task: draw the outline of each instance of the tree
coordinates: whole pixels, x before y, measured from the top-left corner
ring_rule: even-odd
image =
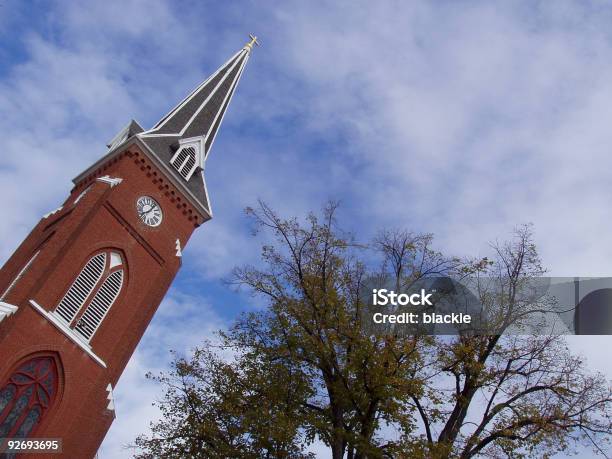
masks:
[[[272,233],[274,242],[262,247],[262,267],[248,266],[236,269],[231,282],[267,299],[267,309],[242,315],[231,329],[220,332],[220,344],[206,343],[189,358],[175,358],[172,372],[155,377],[167,388],[161,404],[163,419],[152,424],[153,436],[140,436],[135,444],[143,451],[138,457],[308,457],[305,448],[317,437],[329,446],[333,459],[400,457],[517,457],[546,454],[565,448],[569,441],[588,441],[600,448],[599,440],[612,433],[610,421],[611,389],[601,375],[589,375],[581,362],[570,354],[561,337],[503,336],[504,329],[527,316],[521,288],[532,276],[543,273],[529,227],[520,228],[513,242],[494,246],[494,259],[467,260],[445,257],[431,248],[432,236],[399,231],[382,231],[370,246],[356,244],[353,237],[337,229],[334,218],[336,204],[328,204],[321,219],[311,214],[304,226],[295,219],[282,219],[263,202],[257,209],[247,209],[259,229]],[[493,306],[500,319],[495,333],[482,336],[467,332],[455,337],[369,335],[362,326],[364,304],[361,289],[368,276],[390,276],[399,290],[429,276],[496,276],[505,287],[494,294],[482,288],[481,299]],[[377,254],[382,268],[372,269]],[[223,359],[220,351],[232,353],[232,357]]]

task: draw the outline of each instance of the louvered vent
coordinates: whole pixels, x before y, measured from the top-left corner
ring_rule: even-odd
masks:
[[[123,270],[118,270],[109,275],[95,295],[93,299],[78,322],[75,328],[83,337],[89,341],[116,299],[121,289],[123,282]]]
[[[72,321],[103,274],[106,263],[106,253],[100,253],[89,260],[66,294],[56,308],[56,313],[69,324]]]
[[[182,147],[175,155],[172,159],[171,163],[181,175],[181,176],[187,180],[190,178],[196,166],[196,149],[192,145],[187,147]]]

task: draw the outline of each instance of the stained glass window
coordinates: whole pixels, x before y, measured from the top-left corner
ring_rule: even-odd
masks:
[[[29,436],[54,401],[58,388],[58,371],[54,358],[47,356],[33,358],[20,365],[11,375],[8,380],[0,389],[0,437],[13,437],[24,438]]]

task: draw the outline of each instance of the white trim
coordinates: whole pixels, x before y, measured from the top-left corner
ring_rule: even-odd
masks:
[[[96,179],[97,181],[109,184],[112,188],[122,183],[123,179],[121,178],[113,178],[107,175],[106,176],[100,177]]]
[[[92,187],[92,185],[89,185],[86,189],[81,192],[75,200],[74,199],[73,205],[75,205],[89,192]]]
[[[201,148],[203,148],[205,141],[205,136],[195,136],[193,137],[181,139],[179,141],[179,145],[183,146],[183,145],[199,143]]]
[[[108,368],[104,361],[93,352],[90,345],[82,340],[73,330],[66,326],[62,320],[57,318],[53,313],[46,310],[31,298],[29,302],[32,307],[44,317],[50,321],[54,326],[72,341],[90,356],[95,361],[104,368]]]
[[[208,103],[210,100],[216,93],[220,87],[227,79],[239,62],[239,58],[227,71],[223,78],[222,78],[209,95],[204,101],[198,108],[187,122],[183,127],[179,133],[174,135],[182,136],[197,116]],[[139,134],[139,136],[147,137],[152,135],[148,133],[152,133],[160,129],[171,117],[170,115],[163,123],[162,125],[156,128]],[[216,73],[218,73],[222,69],[226,67],[229,61],[221,67]],[[239,54],[246,51],[242,49],[236,54]],[[244,61],[248,60],[248,52]],[[173,134],[163,134],[163,136],[171,135]]]
[[[120,254],[118,252],[112,251],[111,250],[110,255],[109,269],[111,269],[115,267],[123,264],[122,258]]]
[[[63,206],[61,206],[56,209],[42,216],[44,217],[41,218],[45,219],[58,212],[62,210],[63,208]]]
[[[195,119],[216,93],[218,91],[222,84],[224,84],[227,79],[239,62],[239,60],[237,60],[226,73],[226,74],[217,85],[206,99],[195,112],[185,125],[181,131],[180,130],[180,135],[183,135],[185,131],[189,128],[191,124]],[[248,52],[245,59],[248,59]],[[223,107],[223,104],[220,106]]]
[[[144,135],[146,133],[142,132],[144,133],[137,134],[138,136],[143,135],[145,136],[143,137],[152,138],[172,137],[180,137],[181,135],[180,133],[176,133],[156,134],[148,134]]]
[[[216,135],[220,128],[224,118],[226,114],[234,94],[238,86],[245,67],[250,55],[249,51],[243,61],[241,67],[238,72],[236,77],[221,106],[220,111],[216,115],[206,135],[207,140],[208,139],[216,122],[221,114],[221,118],[219,122],[219,127],[214,134],[209,147],[208,151],[211,150],[216,137]],[[223,107],[226,103],[227,100],[227,107],[223,112]],[[207,155],[207,151],[203,154]]]
[[[185,105],[203,88],[223,69],[244,50],[244,48],[234,54],[231,58],[222,65],[211,75],[203,82],[196,87],[187,97],[180,102],[157,122],[152,129],[143,132],[142,134],[152,133],[162,128],[175,112],[179,110]]]
[[[108,150],[113,150],[125,142],[129,137],[129,132],[132,122],[130,121],[127,125],[116,134],[107,144]]]
[[[114,412],[115,411],[114,398],[112,385],[109,383],[107,386],[106,390],[108,394],[107,399],[109,401],[106,409]]]
[[[30,259],[19,272],[0,297],[0,302],[3,301],[23,275],[28,269],[39,254],[41,250],[38,250]]]
[[[0,323],[5,318],[15,313],[18,309],[18,307],[4,302],[0,302]]]
[[[117,147],[108,151],[92,165],[83,171],[77,176],[72,179],[72,182],[76,185],[93,170],[97,169],[101,164],[105,163],[108,159],[113,157],[119,153],[125,151],[137,134],[136,132],[135,134],[127,139],[127,142],[117,146]],[[144,129],[136,120],[132,119],[136,126],[142,130],[139,132],[144,132]]]
[[[209,214],[212,220],[213,216],[213,212],[212,205],[209,195],[207,187],[205,175],[203,173],[202,178],[202,179],[206,200],[208,204]]]
[[[172,157],[171,156],[170,163],[173,164],[175,162],[181,150],[180,146]]]

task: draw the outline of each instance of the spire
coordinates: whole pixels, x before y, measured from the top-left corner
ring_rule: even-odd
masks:
[[[178,188],[184,191],[186,197],[204,216],[206,220],[213,217],[202,172],[207,158],[222,121],[254,46],[259,44],[256,37],[250,34],[250,41],[214,73],[200,85],[150,129],[146,131],[133,120],[108,143],[109,151],[106,155],[77,176],[73,181],[76,185],[109,159],[125,150],[128,145],[136,143],[152,158]]]
[[[181,140],[202,136],[205,144],[204,158],[208,154],[225,113],[247,62],[254,43],[257,44],[256,37],[251,36],[252,40],[248,43],[166,115],[151,129],[140,134],[141,138],[145,139],[163,137],[169,137],[175,143]]]
[[[254,45],[259,45],[256,36],[250,35],[251,40],[214,73],[202,83],[149,130],[139,133],[137,136],[160,161],[169,168],[177,182],[186,185],[191,194],[199,200],[201,205],[211,214],[204,179],[199,172],[203,170],[205,162],[239,81]]]

